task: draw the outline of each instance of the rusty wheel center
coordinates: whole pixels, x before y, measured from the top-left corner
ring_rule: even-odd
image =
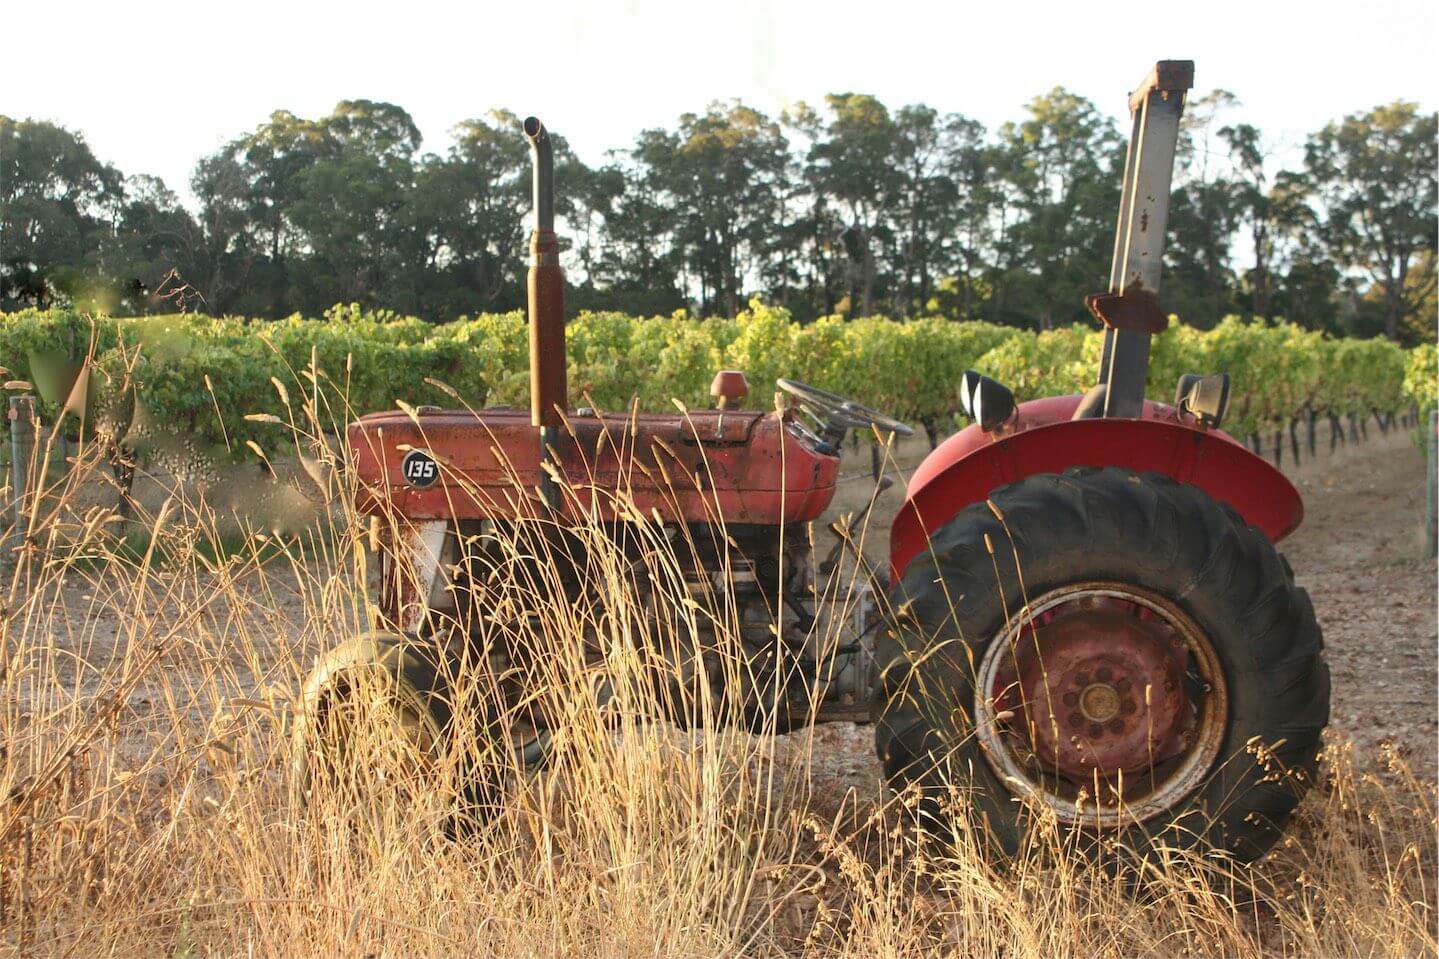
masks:
[[[1113,686],[1102,683],[1094,683],[1085,688],[1079,697],[1080,710],[1086,718],[1093,722],[1104,723],[1115,717],[1120,711],[1120,695]]]
[[[1226,708],[1221,669],[1211,644],[1189,617],[1162,598],[1119,584],[1087,584],[1056,590],[1032,605],[1027,618],[1014,623],[985,650],[977,688],[980,737],[993,764],[1007,777],[1026,783],[1071,818],[1078,816],[1076,800],[1081,792],[1090,796],[1090,806],[1161,803],[1164,809],[1211,767],[1222,740]]]
[[[1040,761],[1070,779],[1086,783],[1097,772],[1104,777],[1136,772],[1183,748],[1182,733],[1195,717],[1182,683],[1188,660],[1187,649],[1168,622],[1139,616],[1134,609],[1113,600],[1101,602],[1092,597],[1063,604],[1022,633],[1014,652],[1020,701],[1027,723],[1031,748]]]

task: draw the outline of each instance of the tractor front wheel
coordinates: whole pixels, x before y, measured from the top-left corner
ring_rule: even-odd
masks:
[[[382,631],[349,640],[324,654],[305,684],[296,717],[292,749],[292,787],[297,802],[311,807],[322,792],[339,793],[340,808],[361,809],[382,806],[391,800],[437,804],[439,816],[452,821],[485,819],[491,811],[507,774],[540,762],[544,737],[514,721],[504,728],[502,711],[486,705],[498,698],[488,672],[439,642]]]
[[[933,536],[931,551],[913,560],[894,590],[900,621],[877,649],[883,671],[876,745],[893,785],[917,784],[929,815],[958,808],[944,799],[959,786],[993,842],[1008,854],[1017,851],[1035,809],[1047,809],[1067,828],[1118,839],[1122,848],[1141,853],[1155,846],[1225,849],[1247,861],[1270,847],[1311,779],[1328,710],[1329,680],[1313,606],[1268,538],[1201,490],[1161,475],[1078,467],[1063,473],[1035,475],[995,491],[988,502],[966,507]]]

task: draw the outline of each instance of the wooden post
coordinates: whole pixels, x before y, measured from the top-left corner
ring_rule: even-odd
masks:
[[[1439,409],[1431,410],[1425,442],[1427,470],[1426,489],[1426,557],[1432,559],[1439,555]]]
[[[11,445],[11,495],[5,518],[14,524],[8,545],[9,550],[19,546],[28,529],[27,516],[27,497],[33,493],[31,477],[36,441],[36,422],[33,395],[10,396],[8,412]]]

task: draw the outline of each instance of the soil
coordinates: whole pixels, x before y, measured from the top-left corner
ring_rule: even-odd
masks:
[[[1282,545],[1300,583],[1309,591],[1324,633],[1332,677],[1331,734],[1354,742],[1360,755],[1371,754],[1378,744],[1391,741],[1427,777],[1435,776],[1438,696],[1436,692],[1436,561],[1425,558],[1425,463],[1410,433],[1391,434],[1292,474],[1306,501],[1308,516],[1299,530]]]

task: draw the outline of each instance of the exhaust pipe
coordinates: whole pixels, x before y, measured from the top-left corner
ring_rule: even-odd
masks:
[[[530,243],[531,258],[527,286],[529,323],[532,424],[540,429],[542,463],[554,463],[558,431],[567,407],[567,366],[564,312],[564,281],[558,258],[558,242],[554,230],[554,205],[552,144],[545,128],[538,118],[532,116],[523,120],[523,131],[531,146],[535,224]],[[558,506],[558,491],[547,471],[542,470],[540,481],[542,495],[552,508]]]
[[[554,230],[553,160],[550,137],[537,117],[528,117],[522,126],[531,146],[535,224],[530,243],[531,263],[528,274],[528,307],[530,326],[530,345],[532,420],[534,426],[559,427],[562,423],[562,414],[567,408],[567,383],[563,276],[558,260],[558,242]]]

